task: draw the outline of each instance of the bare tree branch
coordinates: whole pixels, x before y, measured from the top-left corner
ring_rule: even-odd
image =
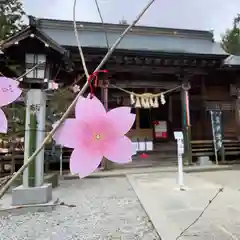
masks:
[[[26,162],[16,173],[7,183],[1,190],[0,193],[0,199],[2,198],[5,193],[14,181],[19,177],[32,161],[34,161],[35,157],[39,154],[44,147],[47,142],[49,141],[60,126],[68,116],[71,111],[74,107],[77,102],[78,98],[84,94],[87,89],[88,85],[88,81],[87,81],[72,103],[70,105],[66,111],[58,122],[51,131],[46,137],[41,144],[38,149],[36,149],[34,153],[30,156]],[[131,28],[136,25],[136,24],[144,14],[147,10],[154,2],[156,0],[150,0],[148,3],[141,12],[132,23],[132,24],[128,26],[125,30],[119,37],[113,45],[109,50],[98,66],[95,70],[96,71],[100,70],[103,65],[104,65],[111,55],[116,48]]]
[[[95,0],[95,2],[98,12],[99,16],[101,20],[102,25],[105,33],[105,37],[108,50],[110,47],[108,39],[108,35],[107,30],[105,26],[103,18],[101,12],[98,2],[98,0]]]
[[[80,41],[78,34],[77,26],[76,21],[76,0],[74,0],[73,9],[73,19],[74,31],[77,43],[77,44],[79,51],[83,67],[85,75],[86,75],[86,76],[88,80],[89,76],[88,70],[86,64],[85,58],[83,52]]]

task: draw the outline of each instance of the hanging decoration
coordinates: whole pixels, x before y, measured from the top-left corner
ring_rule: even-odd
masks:
[[[48,90],[57,90],[59,88],[59,84],[53,80],[49,80],[48,83]]]
[[[19,83],[18,81],[5,77],[0,77],[0,107],[2,107],[8,105],[12,103],[19,98],[22,92],[22,90],[18,87]],[[7,133],[8,123],[7,124],[7,119],[3,111],[0,108],[0,133]]]
[[[158,108],[159,106],[159,99],[160,97],[160,101],[163,106],[166,102],[165,97],[163,93],[157,94],[147,93],[139,94],[131,92],[130,97],[131,105],[135,107],[136,108]]]
[[[158,108],[159,106],[159,98],[162,105],[163,105],[166,103],[165,96],[166,94],[174,91],[182,87],[180,86],[178,86],[174,88],[167,90],[163,92],[157,93],[143,93],[141,94],[133,92],[127,90],[112,84],[109,85],[115,88],[128,94],[129,94],[130,98],[130,102],[133,107],[138,108]]]
[[[126,163],[130,161],[133,154],[131,140],[127,137],[125,135],[131,128],[135,120],[135,114],[131,114],[131,107],[121,107],[115,108],[107,112],[99,99],[94,96],[94,89],[97,85],[97,73],[93,73],[89,78],[90,93],[87,98],[81,97],[79,98],[75,107],[75,118],[66,119],[56,132],[53,137],[57,144],[74,149],[70,158],[70,170],[72,174],[78,174],[81,178],[85,177],[94,171],[99,165],[104,157],[116,163]],[[95,78],[94,87],[90,83],[93,77]]]
[[[73,94],[74,93],[78,93],[80,90],[80,86],[76,84],[72,87]]]

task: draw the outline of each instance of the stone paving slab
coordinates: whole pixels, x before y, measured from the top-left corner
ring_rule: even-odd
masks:
[[[224,186],[230,187],[234,189],[239,190],[240,188],[240,172],[239,165],[235,167],[234,166],[233,170],[228,170],[226,169],[222,171],[208,172],[201,172],[190,173],[191,176],[199,177],[204,178],[204,179],[221,185]]]
[[[128,179],[133,188],[143,205],[152,222],[163,240],[174,240],[181,232],[184,229],[196,219],[212,197],[213,197],[222,186],[223,185],[208,181],[200,177],[195,177],[189,174],[184,174],[184,179],[189,189],[186,191],[181,191],[177,190],[176,178],[176,174],[172,173],[151,173],[145,174],[127,175]],[[215,239],[217,240],[240,239],[240,192],[235,189],[225,186],[224,190],[213,202],[204,214],[202,218],[191,228],[186,232],[187,236],[180,237],[181,240],[211,240]]]

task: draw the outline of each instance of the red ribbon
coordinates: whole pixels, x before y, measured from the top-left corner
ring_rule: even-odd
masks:
[[[98,74],[101,72],[106,73],[109,71],[105,70],[99,70],[94,72],[89,76],[88,81],[87,79],[90,89],[90,97],[91,99],[94,95],[94,89],[95,88],[97,87],[98,81]],[[94,87],[93,89],[92,82],[92,81],[95,77],[94,86]]]

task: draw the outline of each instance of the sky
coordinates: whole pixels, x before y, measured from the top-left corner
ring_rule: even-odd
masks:
[[[216,41],[219,40],[222,33],[224,33],[226,29],[232,26],[233,19],[240,10],[240,0],[187,0],[156,0],[139,22],[140,25],[177,28],[209,30],[213,30]],[[47,18],[67,20],[72,20],[73,4],[73,0],[23,0],[25,12],[29,15],[32,15],[41,18]],[[104,22],[113,23],[118,23],[118,21],[124,19],[130,22],[137,16],[149,0],[98,0],[101,11],[103,16]],[[76,15],[76,19],[80,21],[86,21],[99,22],[100,20],[94,0],[77,0]]]

